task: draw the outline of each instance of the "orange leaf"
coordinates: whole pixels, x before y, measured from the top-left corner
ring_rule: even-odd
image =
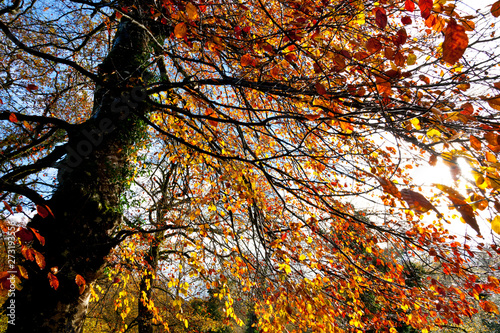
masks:
[[[392,195],[393,196],[401,199],[401,194],[393,182],[385,178],[379,177],[377,177],[378,180],[384,191],[385,192]]]
[[[491,313],[496,313],[497,315],[500,314],[497,306],[495,303],[485,300],[487,301],[481,301],[480,304],[484,311]]]
[[[36,229],[31,228],[30,229],[36,237],[42,246],[46,245],[45,244],[45,238],[38,233]]]
[[[478,151],[481,150],[482,144],[480,140],[476,137],[472,135],[470,135],[470,144],[472,148]]]
[[[419,0],[419,7],[421,12],[421,16],[425,19],[426,19],[430,16],[432,7],[433,7],[433,0]]]
[[[437,156],[435,155],[431,155],[429,159],[429,163],[431,166],[435,166],[437,163]]]
[[[41,268],[39,269],[44,269],[45,267],[45,259],[43,255],[39,252],[33,249],[32,250],[34,254],[37,265]]]
[[[474,109],[471,103],[466,103],[462,105],[462,111],[460,113],[464,115],[472,115],[474,113]]]
[[[491,12],[494,17],[499,17],[500,15],[500,1],[498,1],[494,3],[491,8]]]
[[[496,159],[495,155],[490,152],[486,152],[485,156],[487,161],[491,163],[496,163],[497,161],[497,157]]]
[[[197,9],[195,5],[191,3],[188,3],[186,6],[186,11],[189,19],[193,21],[195,21],[199,19],[199,15]]]
[[[17,123],[18,121],[18,120],[15,114],[13,113],[12,112],[9,116],[9,121],[14,122],[12,123]]]
[[[22,266],[18,265],[17,268],[17,270],[20,276],[26,279],[28,279],[28,273],[26,269]]]
[[[17,205],[19,206],[16,206],[16,212],[20,213],[24,210],[23,209],[21,205]]]
[[[79,291],[81,295],[84,292],[86,283],[85,279],[80,275],[78,273],[75,278],[75,281],[78,286],[79,286]]]
[[[479,236],[481,234],[479,227],[476,220],[472,206],[471,206],[466,202],[464,197],[459,193],[455,190],[450,187],[439,184],[434,185],[444,192],[448,194],[448,197],[454,206],[457,210],[462,216],[463,221],[473,228]]]
[[[254,66],[252,65],[256,62],[255,61],[251,55],[247,54],[246,54],[242,56],[240,60],[241,66],[245,67],[248,66]]]
[[[50,272],[49,271],[48,276],[49,282],[51,287],[57,290],[59,286],[59,282],[56,276]]]
[[[183,38],[187,36],[187,25],[183,22],[178,24],[177,24],[174,29],[174,33],[175,37],[179,38]]]
[[[314,115],[308,114],[303,115],[305,116],[305,118],[311,121],[318,119],[321,116],[318,114]]]
[[[453,65],[461,58],[465,51],[468,45],[468,37],[463,27],[457,24],[455,20],[451,19],[447,27],[444,32],[445,36],[445,39],[442,46],[443,50],[443,60],[452,65]]]

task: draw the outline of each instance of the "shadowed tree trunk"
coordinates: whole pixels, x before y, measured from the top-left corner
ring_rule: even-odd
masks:
[[[149,58],[151,37],[143,28],[123,17],[120,23],[111,52],[100,66],[99,77],[101,82],[95,90],[93,114],[92,118],[83,124],[73,126],[68,134],[69,140],[65,148],[67,153],[58,170],[59,185],[47,203],[53,214],[43,218],[37,214],[27,226],[37,229],[46,241],[45,247],[38,244],[35,248],[45,256],[46,268],[41,270],[33,263],[27,263],[30,278],[23,282],[23,289],[16,294],[16,325],[9,325],[8,332],[80,332],[91,294],[89,286],[96,278],[103,266],[105,257],[116,243],[110,235],[123,218],[120,203],[127,179],[132,175],[128,161],[136,143],[140,142],[143,137],[144,126],[136,115],[146,111],[144,90],[137,88],[144,76],[144,61]],[[58,268],[57,278],[60,287],[56,290],[49,285],[48,272],[53,266]],[[74,279],[80,274],[86,281],[86,289],[81,293]]]

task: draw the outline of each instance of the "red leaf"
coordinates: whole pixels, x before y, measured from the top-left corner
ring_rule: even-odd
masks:
[[[15,114],[13,113],[12,112],[9,116],[9,121],[14,122],[12,123],[17,123],[18,121],[18,120]]]
[[[6,209],[12,214],[14,214],[14,213],[10,205],[5,201],[3,201],[5,208]]]
[[[18,213],[22,213],[23,209],[21,205],[17,205],[19,206],[16,206],[16,210]]]
[[[466,103],[462,105],[462,111],[460,113],[464,115],[472,115],[474,113],[474,109],[471,103]]]
[[[407,33],[405,28],[401,28],[396,34],[396,38],[394,40],[394,45],[398,47],[406,43],[407,39]]]
[[[38,216],[39,214],[42,218],[46,218],[49,215],[49,211],[44,207],[43,206],[37,205],[37,210]]]
[[[26,89],[30,92],[38,89],[38,86],[37,86],[33,84],[28,84],[26,87]]]
[[[16,236],[20,239],[21,243],[24,244],[31,242],[34,238],[34,237],[33,233],[29,230],[24,228],[21,228],[20,230],[16,232]]]
[[[48,276],[49,282],[51,287],[57,290],[59,286],[59,282],[56,276],[50,272],[49,271]]]
[[[380,7],[376,7],[375,9],[374,7],[375,18],[375,22],[379,28],[383,29],[386,27],[387,23],[387,17],[385,9],[384,9]]]
[[[413,1],[411,0],[406,0],[405,3],[405,9],[408,11],[413,12],[415,9],[415,5]]]
[[[425,19],[426,19],[430,16],[433,5],[433,0],[419,0],[419,7],[421,12],[421,16]]]
[[[412,23],[412,21],[410,17],[408,16],[403,16],[405,17],[401,18],[401,22],[405,25],[408,25]]]
[[[453,65],[461,58],[465,51],[468,45],[468,37],[466,33],[464,28],[456,23],[455,19],[450,19],[447,27],[444,32],[445,35],[445,39],[442,46],[443,50],[443,60],[452,65]]]

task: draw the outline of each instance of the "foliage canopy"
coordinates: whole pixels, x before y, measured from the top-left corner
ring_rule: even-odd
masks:
[[[5,292],[9,293],[8,271],[17,273],[20,290],[15,290],[16,325],[8,325],[10,331],[81,332],[90,298],[96,298],[97,281],[117,269],[139,278],[137,326],[140,332],[169,329],[154,299],[157,288],[178,290],[161,301],[177,311],[176,318],[188,327],[190,318],[180,310],[198,288],[215,291],[225,303],[225,316],[241,323],[233,307],[235,289],[254,304],[260,330],[267,331],[353,332],[401,327],[402,323],[421,330],[462,322],[462,317],[475,315],[478,307],[498,315],[496,304],[479,296],[500,291],[493,267],[474,270],[474,252],[483,251],[498,256],[496,233],[500,232],[499,172],[498,155],[500,151],[498,56],[495,23],[500,13],[499,1],[483,13],[472,12],[465,4],[441,0],[382,0],[377,2],[350,0],[217,0],[15,1],[0,3],[1,90],[0,95],[0,195],[4,205],[3,230],[18,252],[15,262],[8,262],[1,277]],[[453,184],[434,184],[435,196],[422,189],[422,179],[412,179],[411,168],[422,163],[436,164],[440,158],[451,171]],[[447,231],[448,211],[438,203],[448,204],[471,229],[463,241]],[[426,274],[431,271],[451,277],[447,282]],[[430,262],[415,276],[414,262],[425,262]],[[469,166],[471,174],[462,174],[462,161]],[[16,224],[24,214],[28,224]]]

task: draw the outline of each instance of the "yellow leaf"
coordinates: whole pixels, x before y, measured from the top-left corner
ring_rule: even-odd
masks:
[[[491,222],[491,226],[493,231],[498,234],[500,234],[500,215],[497,215]]]
[[[500,96],[497,96],[493,98],[487,100],[487,102],[491,108],[496,109],[494,110],[500,111]]]
[[[416,62],[417,58],[415,54],[411,53],[408,56],[407,61],[407,65],[414,65]]]
[[[306,256],[303,254],[301,254],[299,258],[300,261],[302,261],[306,259]]]
[[[411,123],[416,130],[420,130],[421,128],[418,118],[414,118],[410,120]]]

